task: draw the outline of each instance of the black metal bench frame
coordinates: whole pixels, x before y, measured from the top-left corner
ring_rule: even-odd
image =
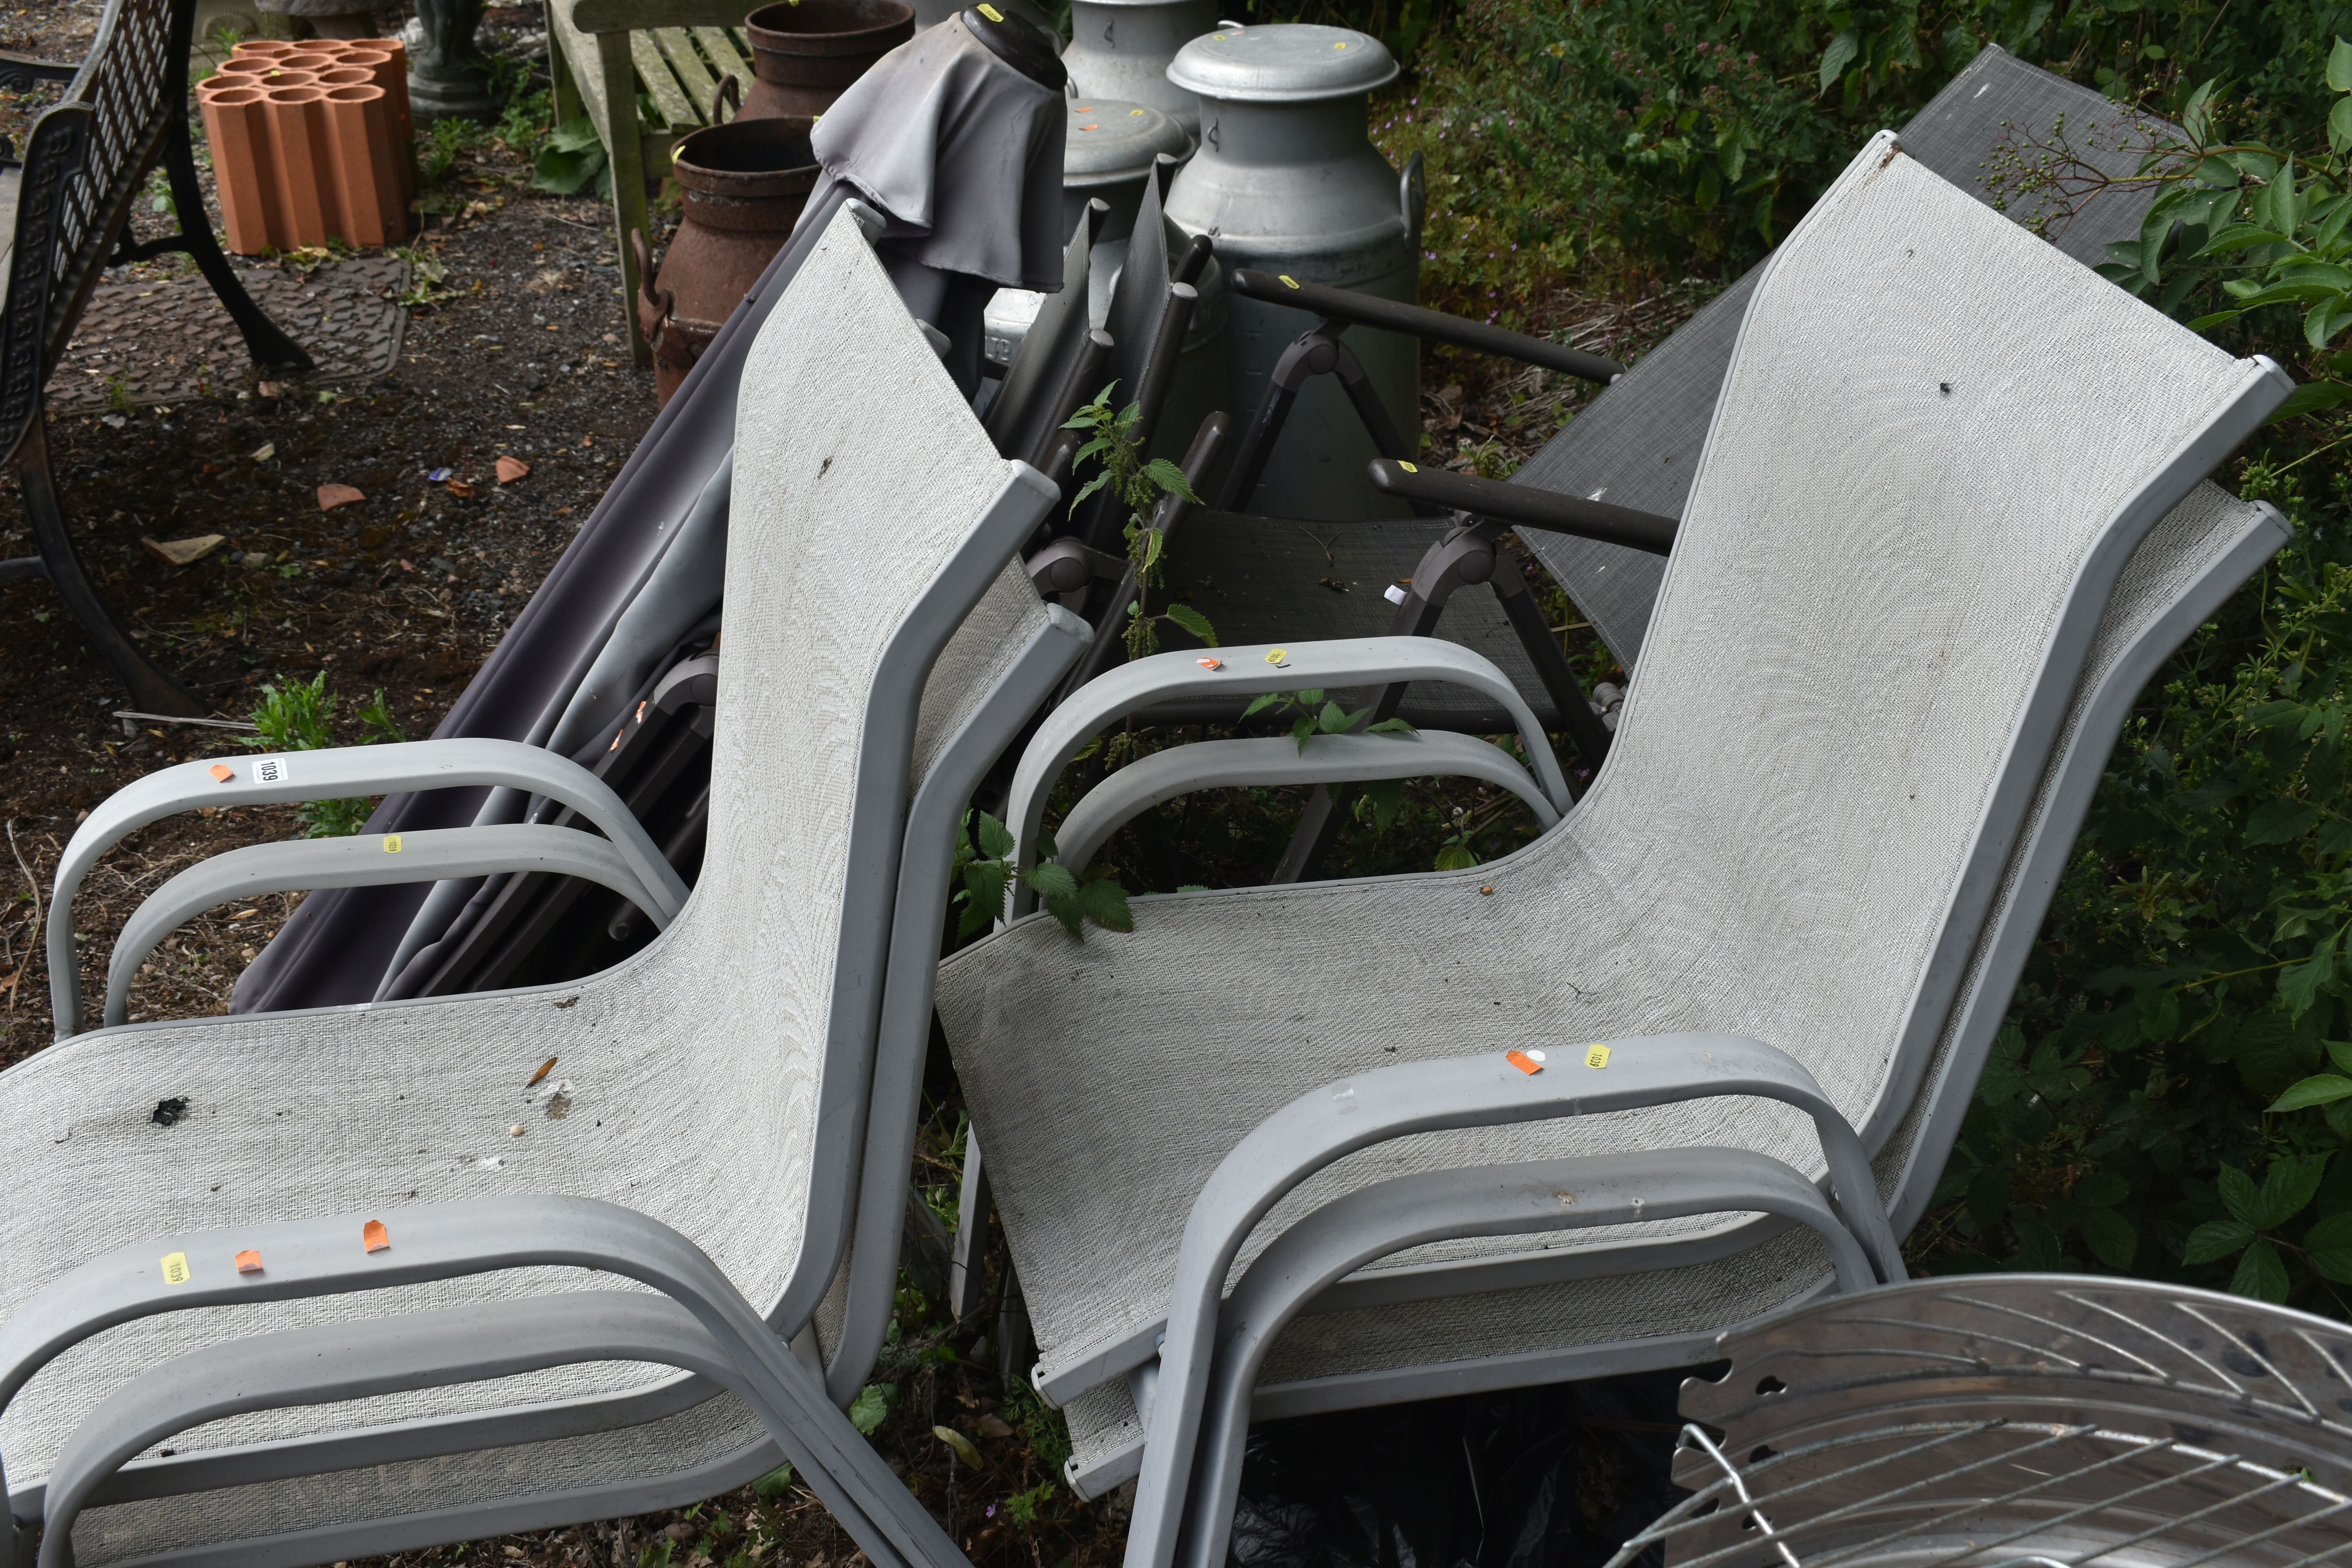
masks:
[[[49,457],[43,394],[105,268],[180,250],[189,255],[236,321],[257,364],[292,372],[314,368],[308,355],[268,318],[243,288],[209,228],[196,176],[188,121],[187,71],[195,0],[111,0],[85,60],[75,67],[0,54],[0,86],[26,91],[42,81],[67,83],[63,99],[36,121],[24,150],[5,306],[0,312],[0,461],[15,470],[30,516],[37,554],[0,561],[0,582],[34,576],[50,581],[92,643],[122,681],[136,709],[199,716],[205,708],[136,647],[102,602],[73,544]],[[134,202],[158,163],[166,172],[180,232],[145,242],[131,241],[128,224]]]

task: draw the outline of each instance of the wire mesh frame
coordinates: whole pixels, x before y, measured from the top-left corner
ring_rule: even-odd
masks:
[[[1779,1453],[1759,1447],[1743,1470],[1696,1425],[1684,1427],[1682,1445],[1705,1454],[1720,1476],[1624,1544],[1608,1568],[1663,1561],[1672,1568],[1848,1568],[1899,1563],[1906,1568],[2194,1568],[2213,1563],[2284,1568],[2345,1563],[2352,1549],[2352,1496],[2317,1483],[2307,1470],[2284,1468],[2185,1437],[2122,1430],[2102,1423],[1992,1419],[1900,1423],[1838,1436]]]

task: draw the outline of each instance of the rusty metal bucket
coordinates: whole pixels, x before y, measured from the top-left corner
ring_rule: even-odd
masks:
[[[750,13],[744,26],[753,51],[755,80],[745,99],[743,115],[748,118],[822,115],[875,61],[914,37],[916,14],[904,0],[779,0]]]
[[[633,234],[642,289],[636,303],[642,330],[654,349],[658,399],[666,405],[712,338],[787,240],[820,174],[809,144],[813,118],[793,116],[736,121],[696,132],[678,142],[672,171],[684,195],[684,215],[656,277],[642,232]]]

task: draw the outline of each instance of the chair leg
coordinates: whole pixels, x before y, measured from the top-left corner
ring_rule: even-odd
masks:
[[[72,543],[50,466],[47,445],[45,411],[37,408],[16,458],[16,472],[46,574],[91,643],[114,668],[135,707],[152,712],[200,718],[205,708],[138,649],[109,611],[88,575]]]
[[[202,193],[196,178],[189,133],[182,119],[167,135],[163,156],[186,250],[237,326],[257,366],[305,373],[315,368],[312,359],[266,315],[247,291],[221,249],[205,217]]]

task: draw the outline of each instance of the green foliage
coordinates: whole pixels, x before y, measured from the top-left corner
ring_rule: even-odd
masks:
[[[764,1500],[771,1500],[790,1495],[794,1476],[793,1468],[787,1460],[772,1470],[760,1477],[751,1483],[751,1490],[755,1496]]]
[[[424,308],[455,297],[457,290],[446,287],[446,265],[431,252],[419,247],[392,247],[390,254],[407,262],[410,268],[410,282],[395,292],[395,302],[410,310]]]
[[[592,121],[584,114],[558,126],[535,153],[531,188],[561,195],[573,195],[593,179],[600,197],[610,199],[611,181],[609,160]]]
[[[1034,1529],[1038,1521],[1041,1509],[1055,1491],[1055,1484],[1048,1479],[1027,1490],[1011,1493],[1003,1500],[1003,1506],[1008,1518],[1018,1530],[1025,1533]]]
[[[2347,813],[2346,714],[2352,711],[2352,478],[2333,472],[2325,502],[2308,496],[2277,447],[2240,471],[2240,489],[2274,501],[2297,526],[2298,539],[2171,662],[2118,745],[1940,1188],[1928,1250],[1933,1267],[2106,1268],[2205,1284],[2343,1314],[2332,1285],[2352,1281],[2352,1162],[2340,1154],[2352,1122],[2352,813]]]
[[[1091,432],[1072,457],[1072,470],[1091,458],[1101,470],[1079,489],[1071,510],[1106,487],[1129,513],[1123,531],[1137,584],[1137,596],[1127,607],[1129,621],[1124,638],[1130,660],[1158,652],[1157,622],[1170,620],[1206,646],[1216,647],[1218,639],[1209,620],[1192,606],[1176,603],[1156,616],[1148,612],[1150,591],[1162,583],[1160,562],[1165,534],[1149,520],[1166,495],[1200,504],[1180,466],[1163,458],[1146,460],[1134,430],[1141,412],[1135,403],[1114,414],[1109,401],[1115,384],[1106,386],[1092,402],[1079,408],[1063,428]]]
[[[2256,141],[2282,143],[2328,119],[2341,90],[2327,88],[2324,72],[2337,32],[2352,34],[2352,2],[2232,7],[2226,0],[1879,0],[1855,5],[1835,0],[1467,0],[1456,23],[1430,39],[1419,84],[1389,102],[1375,132],[1393,158],[1425,153],[1433,203],[1424,237],[1424,293],[1512,320],[1587,258],[1657,279],[1700,272],[1728,279],[1787,231],[1872,130],[1901,123],[1989,42],[2108,94],[2175,113],[2186,107],[2190,83],[2218,78]]]
[[[950,903],[958,911],[958,941],[968,941],[986,931],[1004,913],[1006,890],[1016,880],[1037,893],[1048,911],[1073,937],[1082,939],[1084,921],[1123,931],[1134,929],[1127,891],[1118,883],[1114,868],[1097,863],[1080,876],[1050,860],[1055,850],[1050,837],[1040,838],[1040,863],[1023,872],[1014,865],[1015,838],[1001,820],[984,812],[967,812],[956,848],[952,877],[961,885]]]
[[[1043,1470],[1058,1476],[1073,1450],[1064,1413],[1045,1404],[1024,1381],[1016,1379],[1005,1384],[1003,1404],[1004,1418],[1013,1426]]]
[[[258,733],[241,739],[244,744],[263,751],[288,752],[323,749],[340,744],[331,727],[340,699],[328,690],[323,669],[310,681],[264,684],[260,702],[250,717]],[[301,805],[298,814],[310,837],[348,836],[361,830],[373,808],[373,798],[312,801]],[[380,689],[354,713],[361,744],[405,740]]]
[[[887,1416],[891,1397],[896,1392],[896,1384],[869,1384],[862,1387],[848,1412],[851,1421],[860,1434],[870,1437],[881,1426]]]
[[[1303,756],[1310,741],[1318,736],[1358,732],[1391,734],[1417,740],[1418,731],[1405,720],[1392,718],[1367,724],[1373,710],[1366,708],[1349,714],[1318,689],[1287,692],[1270,692],[1260,695],[1243,712],[1245,720],[1270,709],[1277,714],[1293,713],[1292,735]]]

